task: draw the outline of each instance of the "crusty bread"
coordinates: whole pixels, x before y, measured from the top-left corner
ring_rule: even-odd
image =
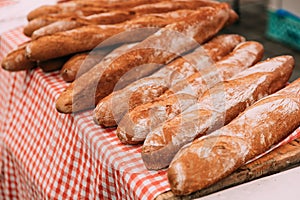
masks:
[[[181,10],[160,14],[154,14],[142,16],[119,24],[111,25],[90,25],[67,31],[58,33],[48,36],[38,38],[27,45],[26,52],[28,57],[33,60],[48,60],[53,58],[60,57],[74,53],[90,50],[101,44],[103,46],[107,46],[125,42],[133,42],[142,40],[152,34],[159,28],[168,25],[167,30],[172,32],[177,31],[182,34],[188,36],[189,32],[188,27],[193,27],[193,24],[188,24],[191,22],[202,22],[194,28],[203,27],[201,28],[202,34],[197,35],[194,39],[200,43],[203,38],[207,39],[212,36],[212,32],[216,33],[228,23],[235,19],[227,4],[220,4],[217,8],[206,7],[200,8],[196,11],[188,10]],[[108,40],[107,39],[119,33],[118,37]],[[208,27],[208,31],[204,31],[204,27]],[[129,33],[133,30],[140,31],[138,32]],[[149,28],[153,28],[145,30],[140,28]],[[119,34],[123,32],[123,36]]]
[[[126,112],[127,112],[139,105],[151,102],[164,93],[167,89],[171,87],[181,80],[186,78],[205,67],[208,67],[232,51],[235,46],[244,40],[244,38],[238,35],[221,35],[214,38],[202,46],[198,47],[195,51],[191,53],[178,58],[161,69],[150,76],[141,79],[134,82],[121,90],[115,91],[100,101],[94,111],[94,121],[98,124],[105,127],[116,126]]]
[[[64,109],[66,111],[70,112],[74,109],[72,107],[77,105],[72,105],[73,100],[73,96],[79,95],[79,97],[81,93],[84,96],[80,97],[85,101],[87,100],[89,102],[93,100],[89,99],[89,95],[94,94],[97,87],[98,81],[101,76],[104,75],[103,72],[104,71],[103,67],[106,66],[112,62],[116,59],[121,55],[136,45],[138,43],[133,43],[129,44],[125,44],[115,49],[103,58],[100,63],[91,68],[90,70],[79,77],[68,87],[66,91],[63,92],[59,98],[56,103],[57,109],[60,110]],[[60,105],[63,105],[63,108],[59,108]],[[76,102],[79,103],[86,103],[84,102]]]
[[[31,69],[35,67],[36,67],[36,62],[32,61],[31,61],[25,56],[25,52],[26,44],[23,45],[15,50],[14,50],[6,55],[3,59],[1,63],[2,68],[9,71],[18,71]]]
[[[187,13],[193,12],[188,10],[186,11],[175,11],[178,15],[174,18],[170,13],[145,16],[119,24],[111,25],[89,25],[66,31],[40,37],[30,43],[27,49],[27,56],[34,60],[47,60],[79,52],[88,51],[98,46],[108,46],[123,42],[135,42],[144,39],[158,30],[156,29],[149,29],[143,32],[145,34],[139,34],[135,32],[131,33],[131,31],[137,28],[149,27],[156,28],[162,27],[179,18],[186,17]],[[109,40],[109,38],[118,34],[120,35]],[[78,23],[76,20],[74,24],[67,23],[69,25],[75,25]],[[103,43],[107,39],[107,44]],[[57,23],[65,23],[63,21]],[[33,36],[38,37],[38,35]]]
[[[90,91],[92,88],[84,88],[83,91],[79,90],[75,93],[73,85],[66,89],[57,100],[57,108],[60,112],[67,113],[80,111],[94,106],[101,99],[111,93],[117,84],[119,89],[121,89],[130,83],[152,73],[160,68],[162,64],[167,64],[179,55],[192,49],[215,35],[226,23],[230,17],[230,10],[227,4],[221,4],[222,6],[215,8],[205,7],[191,13],[183,20],[174,23],[166,26],[137,45],[129,51],[121,55],[107,66],[102,66],[102,71],[97,73],[98,75],[103,73],[105,75],[96,77],[96,80],[90,78],[81,84],[85,85],[90,84],[94,86],[96,90]],[[99,81],[96,83],[93,81]]]
[[[118,10],[128,10],[139,14],[142,13],[151,13],[155,12],[158,13],[171,11],[181,9],[193,9],[197,7],[206,6],[214,6],[218,4],[218,1],[204,0],[168,0],[135,0],[129,1],[127,0],[122,2],[110,2],[108,3],[96,1],[92,2],[84,1],[86,2],[70,2],[53,5],[44,5],[31,11],[27,16],[27,19],[30,21],[36,18],[43,16],[48,16],[54,14],[63,13],[77,13],[77,15],[86,16],[93,14],[113,11]]]
[[[88,71],[93,67],[99,63],[112,49],[110,48],[105,48],[107,49],[96,50],[89,52],[91,51],[76,54],[73,56],[67,61],[66,61],[61,70],[61,75],[63,79],[67,82],[72,82],[77,78]]]
[[[43,16],[32,20],[33,21],[28,22],[28,24],[24,27],[23,32],[26,36],[31,37],[33,33],[37,30],[41,29],[41,28],[49,25],[57,21],[59,21],[65,19],[77,19],[75,14],[73,13],[66,13],[64,14],[55,14],[47,16]],[[81,25],[87,24],[83,22],[85,21],[80,19],[76,21],[78,21],[78,24],[80,21]],[[74,25],[70,23],[70,25],[68,24],[62,24],[67,27],[73,25],[74,27]],[[36,36],[34,37],[32,37],[32,39],[36,39],[38,37]]]
[[[115,2],[110,2],[94,1],[90,2],[88,1],[77,2],[79,1],[73,2],[68,2],[59,4],[51,5],[44,5],[37,8],[33,10],[27,15],[27,19],[30,21],[34,19],[42,16],[46,16],[51,14],[66,13],[77,13],[77,14],[82,16],[86,16],[99,13],[108,12],[112,10],[121,10],[131,8],[140,5],[149,3],[153,3],[161,1],[162,0],[129,0],[131,1]]]
[[[225,82],[221,82],[210,89],[200,98],[198,102],[174,118],[165,122],[159,127],[155,129],[148,134],[143,146],[142,157],[145,164],[148,169],[160,169],[168,166],[175,155],[181,147],[197,138],[210,133],[220,128],[228,123],[256,101],[263,97],[273,93],[285,86],[292,73],[294,65],[294,59],[290,56],[279,56],[259,63]]]
[[[219,82],[229,79],[229,78],[253,65],[261,59],[263,55],[263,47],[260,43],[249,41],[250,42],[245,42],[237,46],[232,53],[225,57],[215,64],[200,71],[195,73],[186,79],[179,82],[169,89],[155,101],[138,106],[130,112],[125,115],[119,124],[117,131],[118,136],[123,143],[135,144],[143,142],[149,132],[167,120],[173,118],[194,104],[199,96],[202,96],[204,92]]]
[[[96,14],[86,17],[71,17],[65,18],[58,20],[46,21],[45,19],[45,23],[43,23],[42,19],[38,18],[34,20],[30,21],[24,29],[24,34],[26,29],[28,29],[26,33],[26,35],[31,36],[32,39],[36,39],[40,37],[48,35],[52,35],[52,34],[69,30],[81,27],[82,26],[96,24],[102,25],[109,24],[114,24],[123,22],[132,18],[133,18],[133,15],[128,11],[112,11],[108,13],[104,13]],[[35,23],[39,23],[40,20],[42,22],[39,25],[35,25]],[[50,17],[46,17],[47,20]]]
[[[69,59],[69,56],[65,56],[67,57],[62,57],[46,61],[39,62],[37,63],[38,67],[40,67],[41,68],[43,72],[50,72],[58,70],[60,70],[68,59]]]
[[[219,1],[199,0],[195,0],[189,1],[183,0],[173,0],[171,1],[164,1],[152,3],[149,3],[136,6],[130,9],[129,10],[139,15],[141,14],[154,13],[161,13],[168,12],[176,10],[185,9],[196,9],[200,7],[206,7],[204,6],[214,7],[219,5]]]
[[[292,84],[272,95],[265,97],[249,107],[229,124],[207,136],[198,139],[182,148],[176,155],[170,165],[168,172],[168,178],[173,193],[180,195],[188,194],[197,190],[207,187],[212,184],[225,177],[243,165],[249,160],[269,149],[273,145],[279,142],[286,137],[295,129],[300,126],[300,79],[296,79]]]
[[[24,29],[24,33],[29,36],[31,35],[32,39],[35,39],[42,36],[49,35],[59,32],[70,30],[82,26],[90,24],[97,24],[99,25],[120,23],[134,18],[135,17],[139,17],[142,15],[153,13],[162,13],[169,12],[182,9],[190,9],[194,10],[200,7],[209,6],[213,7],[219,5],[218,2],[202,0],[195,1],[165,1],[157,3],[151,3],[145,4],[124,10],[113,10],[109,12],[102,13],[89,16],[84,16],[82,17],[74,15],[70,18],[64,18],[57,21],[52,19],[53,23],[52,24],[49,16],[40,17],[29,22],[29,23]]]

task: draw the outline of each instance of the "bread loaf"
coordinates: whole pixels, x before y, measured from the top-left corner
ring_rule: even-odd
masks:
[[[217,33],[225,24],[228,20],[230,15],[230,10],[226,4],[222,4],[223,7],[214,8],[206,7],[193,12],[184,20],[168,25],[160,30],[137,45],[129,51],[121,55],[110,64],[102,67],[104,76],[100,76],[96,77],[97,84],[92,85],[96,87],[96,92],[91,93],[88,88],[84,88],[84,92],[78,90],[77,95],[71,87],[62,93],[57,102],[57,109],[61,112],[66,113],[75,112],[93,107],[101,99],[111,93],[118,82],[118,89],[121,89],[130,83],[152,73],[156,70],[163,64],[167,64],[179,55],[196,47],[198,43],[203,43]],[[89,78],[89,83],[95,80]],[[86,81],[83,85],[87,85]]]
[[[93,67],[99,63],[112,49],[111,48],[107,48],[105,49],[97,50],[86,52],[76,54],[69,59],[63,66],[61,70],[61,75],[63,79],[67,82],[71,82],[73,81],[80,76],[88,71]]]
[[[284,87],[292,74],[294,63],[294,59],[290,56],[279,56],[259,63],[225,82],[221,82],[210,89],[200,98],[198,102],[174,118],[167,121],[157,128],[150,132],[147,136],[143,146],[142,157],[145,164],[148,169],[160,169],[168,166],[171,161],[180,148],[186,144],[191,142],[195,139],[208,134],[220,128],[228,123],[256,101],[263,97],[273,93]]]
[[[38,34],[33,37],[37,39],[31,43],[27,49],[28,58],[29,57],[34,60],[46,60],[67,55],[74,53],[91,50],[97,46],[105,46],[112,45],[123,42],[128,42],[141,40],[145,38],[154,33],[157,29],[149,29],[148,31],[144,31],[144,34],[134,36],[129,34],[137,34],[129,32],[135,28],[151,27],[160,27],[165,25],[171,22],[170,19],[175,20],[175,18],[170,18],[172,17],[166,13],[164,19],[162,15],[154,15],[142,17],[132,21],[120,24],[112,25],[90,25],[63,32],[60,32],[55,34],[37,38]],[[108,45],[103,44],[103,41],[109,39],[110,37],[122,33],[121,35],[111,39]],[[191,13],[193,11],[188,11],[184,12],[176,12],[182,14],[181,17],[186,17],[187,12]],[[43,48],[46,46],[48,48]]]
[[[27,17],[28,21],[30,21],[40,17],[43,17],[51,15],[64,14],[68,14],[72,13],[76,15],[77,16],[88,16],[94,14],[102,13],[111,11],[112,10],[116,10],[124,8],[128,8],[126,4],[126,3],[112,3],[106,4],[102,2],[99,2],[95,1],[93,2],[69,2],[53,5],[44,5],[37,8],[28,13]],[[146,3],[146,1],[144,0],[143,1],[129,2],[128,3],[132,3],[133,6],[135,6]],[[149,1],[152,2],[153,0]]]
[[[108,2],[96,1],[88,2],[90,1],[74,2],[69,2],[53,5],[44,5],[37,8],[31,11],[27,16],[27,18],[29,21],[42,16],[46,16],[50,14],[65,13],[69,13],[71,12],[76,13],[76,12],[81,15],[86,16],[98,13],[107,12],[113,10],[121,10],[131,8],[140,5],[148,3],[153,3],[161,1],[162,0],[130,0],[132,1],[118,2]]]
[[[198,0],[196,1],[165,1],[157,3],[147,4],[142,5],[124,10],[115,10],[108,12],[93,15],[84,17],[74,17],[60,20],[50,24],[46,22],[47,26],[42,27],[41,22],[39,26],[34,25],[36,20],[32,20],[25,28],[31,30],[31,32],[27,31],[29,35],[35,29],[31,37],[35,39],[42,36],[49,35],[59,32],[70,30],[82,26],[90,24],[114,24],[123,22],[145,14],[156,13],[160,13],[169,12],[182,9],[190,9],[194,10],[200,7],[209,6],[213,7],[219,5],[218,2]],[[48,16],[45,18],[48,19]]]
[[[29,21],[42,16],[48,16],[52,14],[63,13],[78,13],[78,15],[87,16],[93,14],[107,12],[117,10],[130,10],[131,12],[142,13],[151,13],[155,12],[158,13],[171,11],[181,9],[187,9],[185,8],[193,9],[197,7],[204,6],[214,6],[219,3],[216,1],[202,0],[192,1],[181,1],[183,0],[169,2],[171,1],[155,0],[133,0],[131,1],[115,2],[111,2],[107,3],[94,1],[95,2],[71,2],[63,3],[55,5],[42,6],[30,12],[27,16],[27,18]]]
[[[112,11],[108,13],[102,13],[89,16],[84,18],[82,17],[74,17],[66,18],[43,24],[39,26],[32,26],[32,23],[37,20],[36,19],[31,21],[25,28],[29,29],[35,32],[28,32],[28,34],[31,33],[31,38],[34,39],[44,36],[73,29],[78,28],[82,26],[94,24],[113,24],[120,23],[129,19],[133,18],[133,15],[128,11]]]
[[[123,143],[135,144],[143,142],[149,132],[167,120],[173,118],[191,106],[196,103],[198,97],[202,96],[204,92],[219,82],[229,79],[229,78],[253,65],[261,59],[263,55],[263,47],[260,43],[249,41],[250,42],[245,42],[237,46],[232,53],[222,59],[214,65],[206,68],[177,83],[156,100],[155,101],[138,106],[130,112],[126,114],[120,122],[117,131],[118,136]]]
[[[77,19],[75,14],[71,13],[67,13],[65,14],[59,14],[47,16],[43,16],[35,19],[31,21],[24,27],[23,32],[26,36],[31,37],[32,35],[35,31],[60,20],[69,19]],[[82,25],[86,24],[84,20],[80,20],[81,25]],[[66,24],[65,22],[64,26],[68,27],[72,25],[70,22],[70,24]],[[37,38],[36,36],[31,39],[35,39]]]
[[[31,69],[35,67],[36,67],[36,62],[32,61],[31,61],[25,56],[25,52],[26,44],[21,47],[17,48],[19,49],[14,50],[6,55],[6,57],[4,57],[1,63],[2,68],[9,71],[18,71]]]
[[[202,27],[202,34],[193,39],[199,42],[205,38],[206,40],[221,29],[230,20],[232,20],[231,11],[226,4],[220,4],[220,6],[215,8],[207,7],[200,8],[196,11],[188,10],[183,10],[160,14],[155,14],[143,16],[134,20],[130,20],[124,23],[115,25],[104,25],[102,26],[90,25],[64,32],[61,32],[48,36],[41,37],[33,41],[27,45],[26,50],[27,56],[33,60],[48,60],[53,58],[60,57],[74,53],[90,50],[94,48],[101,43],[102,47],[124,42],[133,42],[138,41],[152,34],[156,29],[145,30],[140,28],[152,27],[153,28],[163,27],[169,24],[167,30],[172,32],[177,31],[184,35],[188,35],[190,30],[186,29],[189,27],[197,28]],[[106,40],[114,35],[122,33],[123,31],[124,34],[110,40]],[[141,32],[127,34],[125,32],[131,30],[136,30]],[[209,27],[205,32],[203,27]],[[158,32],[159,35],[162,32]]]
[[[199,190],[208,186],[227,176],[243,165],[249,160],[269,149],[273,145],[279,142],[286,137],[295,129],[300,126],[300,79],[296,79],[292,84],[272,95],[265,97],[249,107],[229,124],[207,136],[198,139],[182,148],[176,155],[170,165],[168,172],[168,177],[171,188],[174,193],[178,195],[188,194],[194,191]]]
[[[176,10],[185,9],[192,9],[192,10],[196,9],[200,7],[206,7],[204,6],[212,7],[219,6],[220,3],[218,1],[198,0],[187,1],[177,0],[174,0],[170,1],[163,1],[155,3],[149,3],[141,5],[136,6],[130,9],[129,10],[139,15],[141,14],[154,13],[161,13],[168,12]]]
[[[169,88],[181,80],[184,79],[203,68],[211,65],[229,53],[236,45],[244,40],[244,38],[238,35],[222,35],[214,38],[210,41],[199,47],[193,52],[182,57],[178,58],[161,69],[150,76],[141,79],[134,82],[121,90],[115,91],[100,101],[97,106],[94,112],[94,121],[98,124],[107,127],[112,126],[116,126],[119,121],[123,116],[127,112],[139,105],[153,101]]]
[[[94,94],[97,87],[98,82],[99,78],[103,75],[103,71],[104,71],[103,67],[106,66],[112,62],[116,59],[121,55],[136,45],[138,43],[134,43],[130,44],[125,44],[115,49],[103,58],[100,63],[91,68],[88,72],[85,73],[77,79],[68,87],[66,91],[63,92],[59,98],[56,103],[57,110],[61,110],[60,106],[62,105],[64,110],[66,110],[70,112],[72,112],[73,108],[72,107],[73,95],[78,95],[83,94],[83,101],[87,100],[90,101],[92,100],[88,99],[84,99],[90,97],[85,94],[90,94],[88,95]],[[80,103],[82,102],[77,102]]]
[[[67,57],[63,57],[50,60],[46,61],[39,62],[37,63],[38,67],[40,67],[41,68],[43,72],[50,72],[58,70],[60,70],[68,59],[69,59],[69,56],[65,56]]]

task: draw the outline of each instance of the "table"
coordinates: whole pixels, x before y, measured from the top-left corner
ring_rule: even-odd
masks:
[[[77,115],[69,115],[59,114],[55,109],[55,101],[60,93],[67,85],[60,77],[59,72],[55,72],[46,74],[38,69],[31,71],[12,73],[7,72],[1,69],[0,74],[0,108],[2,112],[0,116],[0,125],[1,139],[1,161],[2,165],[0,186],[1,190],[0,196],[23,199],[39,199],[43,198],[50,199],[82,198],[105,199],[153,199],[159,194],[169,189],[165,170],[157,172],[146,170],[141,159],[141,146],[128,146],[121,144],[112,129],[102,129],[93,123],[91,110]],[[23,29],[19,28],[1,35],[0,58],[13,48],[28,39],[20,33]]]
[[[0,177],[0,198],[15,199],[78,199],[82,198],[97,199],[153,199],[162,193],[170,189],[166,176],[166,170],[157,171],[148,171],[143,165],[140,154],[142,146],[129,146],[121,144],[115,134],[115,129],[102,129],[93,123],[91,110],[89,111],[74,115],[59,114],[55,109],[55,101],[67,85],[61,78],[58,72],[49,73],[45,74],[39,69],[14,73],[10,73],[0,69],[0,111],[0,134],[1,139],[0,156],[1,160],[0,165],[1,172]],[[22,27],[1,34],[0,59],[7,53],[21,43],[28,40],[22,33]],[[300,131],[292,133],[293,138],[298,136]]]

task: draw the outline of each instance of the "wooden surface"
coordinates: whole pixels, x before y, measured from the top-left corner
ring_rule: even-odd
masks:
[[[186,196],[176,196],[170,191],[162,194],[157,197],[156,200],[184,200],[198,198],[221,190],[253,180],[261,177],[279,172],[300,165],[300,138],[295,140],[274,150],[268,154],[242,167],[232,174],[226,178],[211,186],[205,189],[196,192],[190,195]]]

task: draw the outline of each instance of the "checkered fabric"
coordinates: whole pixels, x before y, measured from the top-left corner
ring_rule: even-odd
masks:
[[[55,100],[67,85],[61,78],[58,72],[45,74],[40,69],[24,72],[10,73],[1,69],[0,74],[1,81],[0,92],[0,109],[5,112],[0,114],[0,123],[2,140],[1,149],[2,154],[1,161],[2,165],[1,172],[1,196],[8,199],[77,199],[81,198],[98,199],[153,199],[159,194],[169,189],[165,171],[155,172],[146,170],[141,159],[141,146],[128,146],[121,144],[113,129],[102,129],[93,123],[91,111],[78,115],[69,115],[59,114],[55,108]],[[21,28],[2,35],[1,48],[1,57],[21,43],[28,39],[21,34]]]
[[[55,101],[67,85],[61,78],[58,72],[44,73],[39,69],[28,71],[10,73],[0,69],[0,111],[0,123],[1,141],[0,154],[1,158],[0,191],[0,199],[153,199],[158,195],[170,189],[167,179],[165,170],[158,171],[147,171],[140,156],[141,146],[129,146],[121,144],[115,133],[115,129],[103,129],[93,123],[91,110],[77,115],[69,115],[59,114],[55,108]],[[29,39],[22,35],[21,28],[2,34],[0,53],[0,58],[21,43]],[[300,127],[287,141],[300,135]]]

